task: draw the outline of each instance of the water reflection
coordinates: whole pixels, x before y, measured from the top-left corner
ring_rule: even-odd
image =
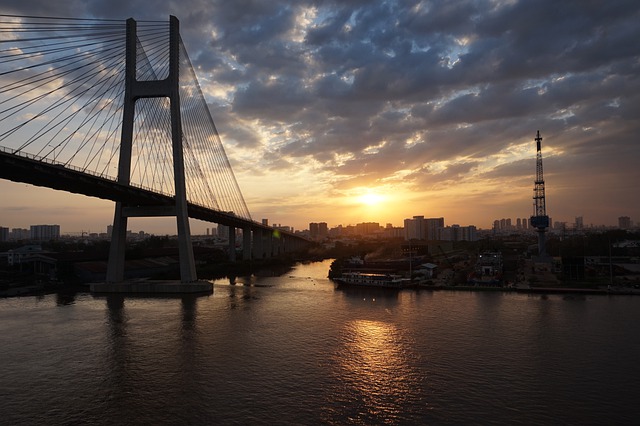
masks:
[[[335,289],[345,295],[346,297],[358,300],[367,300],[371,301],[380,300],[397,302],[401,290],[392,288],[367,287],[363,286],[348,286],[338,285]]]
[[[334,414],[333,422],[347,417],[352,423],[361,424],[395,423],[403,421],[403,410],[408,404],[415,405],[422,394],[417,373],[411,363],[411,348],[399,329],[393,324],[372,320],[354,320],[346,324],[342,333],[343,345],[334,358],[338,366],[336,375],[346,388],[339,391],[334,402],[343,406]]]
[[[198,295],[184,295],[179,298],[169,297],[154,298],[161,309],[154,308],[152,312],[155,318],[163,318],[160,322],[149,321],[144,315],[151,305],[149,299],[112,294],[106,296],[107,345],[104,362],[103,388],[110,391],[104,399],[104,408],[120,421],[136,417],[139,410],[161,417],[163,408],[168,401],[179,401],[184,413],[170,413],[178,416],[187,423],[196,424],[202,423],[192,416],[197,416],[197,396],[203,394],[201,387],[202,381],[198,380],[199,359]],[[148,417],[149,424],[157,424],[156,418]]]

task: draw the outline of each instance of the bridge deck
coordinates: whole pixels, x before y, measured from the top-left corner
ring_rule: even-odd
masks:
[[[121,184],[116,181],[69,168],[59,164],[47,163],[39,160],[13,154],[0,150],[0,177],[11,181],[24,183],[115,201],[120,201],[129,206],[175,206],[175,201],[173,196],[162,194],[143,188]],[[189,217],[201,220],[239,228],[250,228],[272,231],[273,229],[260,223],[241,218],[230,213],[218,211],[192,203],[188,203],[188,209]],[[301,238],[289,233],[284,233],[295,238]]]

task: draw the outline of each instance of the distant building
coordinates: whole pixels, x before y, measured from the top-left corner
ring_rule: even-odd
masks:
[[[423,216],[413,216],[413,219],[404,219],[404,224],[405,240],[427,240],[426,229],[426,223]]]
[[[0,242],[5,242],[9,240],[9,228],[1,227],[0,228]]]
[[[323,222],[320,222],[318,225],[318,234],[320,238],[326,238],[328,235],[328,228],[327,223]]]
[[[396,238],[404,238],[404,228],[402,227],[393,227],[393,225],[389,223],[388,223],[385,228],[384,227],[383,234],[384,238],[389,238],[387,239]]]
[[[18,241],[23,240],[28,240],[30,237],[30,232],[28,229],[18,228],[12,228],[9,237],[10,240]]]
[[[425,220],[426,226],[426,240],[438,240],[438,229],[445,226],[444,217],[439,218],[428,218]]]
[[[373,235],[377,233],[380,233],[381,229],[379,223],[371,222],[362,223],[356,224],[356,234],[363,236]]]
[[[444,217],[436,218],[424,218],[424,216],[415,216],[411,219],[405,219],[404,224],[405,236],[405,240],[439,240],[438,230],[444,226]]]
[[[60,225],[31,225],[30,228],[30,239],[36,241],[45,241],[59,239],[60,237]]]
[[[577,230],[582,230],[584,227],[583,217],[581,216],[577,217],[575,217],[575,221],[574,228]]]
[[[630,229],[632,228],[632,224],[631,220],[629,216],[622,216],[618,218],[618,227],[621,229]]]
[[[320,240],[324,239],[329,236],[329,233],[327,223],[323,222],[317,223],[309,223],[309,232],[310,238],[316,240]]]
[[[294,233],[294,228],[290,226],[279,224],[274,224],[273,227],[275,229],[286,232]]]
[[[442,227],[438,229],[438,240],[445,241],[478,241],[477,231],[476,227],[472,225],[468,226],[462,226],[456,224],[446,227]]]
[[[14,249],[10,250],[6,253],[8,254],[7,259],[10,266],[19,264],[23,263],[24,259],[34,254],[42,252],[42,247],[38,245],[28,245]]]
[[[342,236],[343,236],[343,226],[341,225],[339,225],[335,227],[330,229],[329,232],[329,236],[333,238],[338,238]]]

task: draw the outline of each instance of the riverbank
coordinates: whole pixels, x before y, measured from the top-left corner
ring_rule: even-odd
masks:
[[[604,288],[582,288],[560,287],[495,287],[463,286],[433,285],[418,285],[416,288],[420,290],[445,291],[465,291],[488,292],[529,293],[532,294],[568,294],[591,295],[640,295],[640,289],[620,287]]]

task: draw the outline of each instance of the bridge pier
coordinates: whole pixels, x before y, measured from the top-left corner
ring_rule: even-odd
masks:
[[[112,231],[107,269],[107,274],[106,276],[107,282],[122,282],[124,279],[124,268],[126,245],[126,233],[128,221],[126,216],[123,213],[123,202],[116,202]]]

